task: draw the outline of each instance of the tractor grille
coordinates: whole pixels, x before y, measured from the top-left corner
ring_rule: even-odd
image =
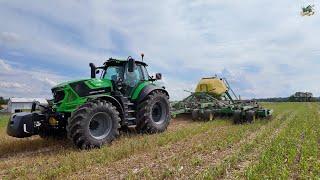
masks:
[[[52,92],[53,92],[54,102],[57,103],[63,100],[65,95],[64,91],[62,90],[53,89]]]
[[[111,87],[103,87],[99,88],[91,89],[85,84],[85,82],[81,81],[83,82],[79,82],[71,83],[70,85],[74,91],[79,95],[77,96],[83,97],[93,95],[106,93],[111,92]]]

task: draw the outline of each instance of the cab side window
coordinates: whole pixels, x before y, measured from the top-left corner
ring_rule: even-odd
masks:
[[[106,71],[104,77],[104,79],[108,79],[113,81],[115,82],[120,78],[122,78],[123,74],[123,67],[119,66],[109,66]]]
[[[126,68],[126,72],[124,78],[126,84],[131,87],[135,87],[140,81],[144,79],[143,73],[140,66],[141,65],[137,65],[134,70],[133,72],[128,72],[128,68]]]
[[[149,80],[149,75],[145,66],[140,66],[143,76],[143,80]]]

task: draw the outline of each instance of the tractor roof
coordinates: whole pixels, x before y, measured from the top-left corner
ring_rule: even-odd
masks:
[[[105,67],[107,65],[117,65],[122,64],[128,62],[128,60],[121,59],[117,59],[109,58],[109,60],[108,60],[104,63]],[[135,63],[137,64],[140,64],[144,66],[148,66],[147,65],[146,63],[141,61],[136,61],[135,59]]]

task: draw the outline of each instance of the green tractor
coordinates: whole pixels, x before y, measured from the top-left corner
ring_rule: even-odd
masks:
[[[67,136],[78,148],[85,149],[100,147],[104,144],[109,144],[119,136],[119,131],[126,131],[129,129],[134,129],[139,133],[156,133],[165,131],[170,122],[170,112],[169,95],[163,86],[157,85],[156,81],[161,79],[161,74],[157,73],[155,77],[150,77],[146,69],[147,65],[143,60],[142,54],[142,61],[137,61],[130,57],[126,60],[110,59],[105,62],[102,67],[97,67],[92,63],[90,63],[91,71],[91,79],[78,80],[62,83],[52,88],[53,100],[49,102],[49,106],[39,106],[35,101],[30,112],[15,113],[11,117],[7,127],[7,134],[14,137],[20,138],[29,137],[33,135],[39,135],[45,138]],[[40,111],[35,110],[40,108]]]

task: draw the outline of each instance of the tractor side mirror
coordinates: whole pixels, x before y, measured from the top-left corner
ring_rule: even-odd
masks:
[[[91,78],[95,78],[96,76],[96,66],[92,63],[89,64],[89,65],[91,69]]]
[[[134,72],[135,66],[135,60],[132,58],[131,57],[128,61],[128,72]]]
[[[157,80],[161,80],[162,78],[162,74],[160,73],[156,73],[155,78]]]

